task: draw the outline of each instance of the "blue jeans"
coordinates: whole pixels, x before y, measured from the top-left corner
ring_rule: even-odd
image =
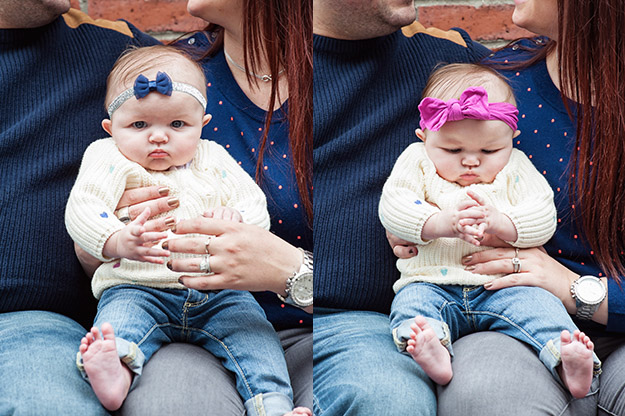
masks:
[[[163,345],[173,342],[184,342],[198,345],[206,349],[221,360],[225,368],[235,374],[237,390],[244,400],[248,415],[268,415],[282,415],[293,408],[293,398],[283,350],[276,333],[259,305],[249,292],[226,290],[215,292],[203,292],[187,289],[157,289],[132,285],[120,285],[106,290],[100,299],[94,326],[100,327],[102,323],[109,322],[114,328],[119,356],[135,375],[133,387],[139,378],[145,363]]]
[[[413,283],[400,290],[393,301],[391,315],[391,326],[393,337],[398,348],[403,351],[412,331],[410,327],[417,315],[423,315],[453,357],[452,343],[459,338],[468,334],[481,331],[497,331],[520,340],[530,345],[538,354],[540,359],[556,379],[560,381],[556,368],[561,362],[560,351],[560,334],[562,330],[568,330],[572,333],[577,328],[559,299],[547,291],[536,287],[513,287],[492,291],[485,290],[482,286],[436,285],[428,283]],[[591,393],[597,392],[601,363],[594,353],[595,373]]]
[[[414,416],[436,415],[436,399],[433,385],[425,373],[410,357],[398,353],[388,330],[388,316],[377,312],[336,310],[315,307],[314,312],[313,343],[313,413],[317,416],[409,415]]]
[[[44,416],[61,415],[75,416],[88,415],[108,415],[88,384],[84,383],[75,366],[75,352],[86,331],[81,325],[66,317],[55,313],[42,311],[23,311],[0,313],[0,415]]]

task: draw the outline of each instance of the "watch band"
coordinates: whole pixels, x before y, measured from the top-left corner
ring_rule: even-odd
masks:
[[[583,320],[591,320],[597,309],[598,309],[599,305],[593,305],[583,304],[576,299],[577,310],[576,315],[577,318]]]

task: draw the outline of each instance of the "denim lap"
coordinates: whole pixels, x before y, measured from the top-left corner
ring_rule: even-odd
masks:
[[[388,315],[370,311],[354,311],[326,309],[316,307],[314,314],[313,347],[313,411],[315,416],[405,415],[436,416],[436,400],[433,384],[418,365],[410,357],[397,353],[388,329]]]
[[[86,330],[79,324],[64,316],[51,312],[41,311],[0,312],[0,367],[2,371],[0,379],[0,415],[108,415],[87,383],[83,381],[75,366],[75,353]]]

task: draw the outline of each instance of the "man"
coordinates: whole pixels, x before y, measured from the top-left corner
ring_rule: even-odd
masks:
[[[435,415],[437,410],[434,386],[411,358],[398,353],[390,334],[388,314],[393,296],[391,285],[398,278],[393,254],[378,219],[377,209],[382,187],[401,151],[415,140],[414,131],[419,121],[417,107],[423,87],[432,69],[440,63],[477,61],[490,51],[475,43],[461,30],[445,32],[433,29],[426,30],[416,22],[413,0],[314,0],[314,185],[314,236],[316,249],[314,339],[314,390],[316,415]]]
[[[85,332],[84,326],[90,326],[95,312],[95,300],[91,293],[90,282],[77,261],[72,242],[65,230],[64,219],[65,202],[76,176],[83,152],[89,143],[104,136],[100,123],[106,116],[103,105],[106,78],[115,60],[130,45],[153,44],[158,42],[125,22],[94,21],[80,11],[70,10],[70,0],[0,0],[0,78],[3,84],[0,100],[0,228],[3,237],[0,243],[0,380],[0,414],[59,415],[106,414],[89,386],[80,376],[75,364],[76,351]]]

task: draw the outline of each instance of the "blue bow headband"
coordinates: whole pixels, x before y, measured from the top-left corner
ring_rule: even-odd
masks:
[[[164,95],[170,96],[173,91],[183,92],[192,96],[201,104],[202,108],[206,108],[207,103],[201,92],[196,88],[186,83],[172,82],[171,78],[164,72],[158,72],[155,80],[151,81],[147,79],[144,75],[139,75],[136,79],[133,87],[126,90],[116,97],[107,108],[109,119],[115,111],[125,102],[134,96],[138,99],[143,98],[153,91],[157,92]]]

